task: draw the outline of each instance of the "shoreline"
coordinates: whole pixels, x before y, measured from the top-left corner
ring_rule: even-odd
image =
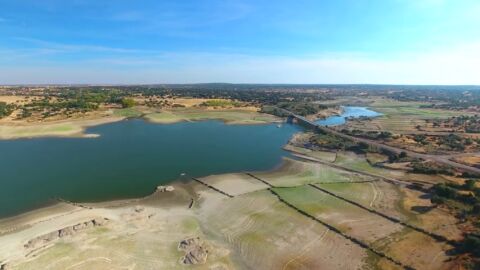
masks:
[[[85,209],[97,207],[110,208],[120,207],[124,205],[137,202],[148,198],[155,195],[158,191],[158,187],[163,186],[190,185],[196,181],[192,178],[207,178],[222,175],[233,174],[256,173],[260,172],[265,173],[272,173],[280,169],[288,159],[296,160],[295,156],[291,154],[294,152],[284,149],[288,143],[280,148],[285,151],[286,155],[282,157],[281,161],[270,169],[257,171],[238,171],[215,174],[204,175],[193,177],[189,177],[187,181],[179,179],[164,182],[154,187],[152,191],[142,196],[122,197],[112,198],[103,200],[87,201],[72,201],[62,198],[52,198],[46,202],[42,203],[20,212],[4,216],[0,216],[0,236],[4,235],[2,228],[3,223],[8,222],[12,222],[17,219],[26,219],[30,216],[40,215],[43,210],[47,211],[51,208],[54,208],[58,206],[65,205],[76,207],[85,208]]]
[[[284,121],[280,118],[264,114],[272,119],[268,121],[262,120],[252,120],[248,119],[242,120],[234,120],[217,116],[192,119],[184,118],[172,120],[165,120],[157,119],[148,116],[155,113],[143,113],[139,116],[128,117],[112,115],[101,118],[87,119],[67,119],[49,122],[21,123],[4,123],[0,122],[0,141],[4,141],[22,139],[49,138],[96,138],[101,136],[98,134],[85,133],[87,129],[103,125],[133,119],[140,119],[153,124],[173,124],[187,122],[199,122],[212,120],[221,122],[227,125],[260,125],[280,123]],[[264,116],[260,112],[258,116]]]
[[[126,117],[112,116],[94,119],[64,120],[51,122],[47,122],[27,124],[24,123],[15,125],[0,123],[0,141],[16,140],[21,139],[50,138],[94,138],[98,137],[98,134],[85,133],[86,129],[98,126],[122,121],[126,119]]]

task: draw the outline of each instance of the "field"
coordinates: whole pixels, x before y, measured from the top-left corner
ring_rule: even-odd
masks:
[[[478,167],[480,166],[480,157],[476,155],[464,155],[466,156],[462,156],[454,157],[453,160],[457,162],[471,166]]]
[[[262,191],[234,198],[226,202],[218,202],[212,210],[202,214],[201,219],[210,224],[208,228],[209,234],[215,238],[224,239],[230,246],[233,252],[240,262],[241,269],[360,269],[367,266],[365,262],[368,255],[366,251],[354,245],[329,229],[299,214],[279,201],[267,191]],[[349,260],[341,259],[348,256]]]
[[[453,116],[466,115],[472,115],[468,112],[423,108],[419,107],[422,105],[430,105],[426,103],[416,102],[403,102],[387,99],[377,98],[368,101],[368,107],[373,110],[381,113],[385,115],[366,121],[349,121],[348,127],[365,130],[384,131],[389,131],[395,133],[408,133],[417,131],[417,125],[428,131],[435,132],[445,131],[439,129],[427,128],[427,119],[445,119]]]
[[[290,159],[286,159],[279,169],[271,172],[265,172],[255,173],[256,176],[267,181],[275,186],[289,187],[321,182],[346,182],[353,181],[357,178],[350,173],[326,166],[307,162],[302,162]]]
[[[144,118],[155,123],[159,123],[164,124],[187,121],[216,120],[221,120],[228,124],[263,124],[279,120],[271,115],[262,114],[248,109],[217,109],[219,110],[201,109],[196,108],[194,109],[179,109],[162,111],[157,113],[147,114]]]
[[[201,179],[201,180],[218,189],[226,193],[231,195],[236,196],[243,194],[249,193],[260,190],[264,190],[269,188],[269,186],[244,173],[233,173],[231,174],[213,175]]]
[[[291,145],[292,144],[287,144],[284,148],[285,150],[305,155],[325,161],[332,162],[334,162],[337,157],[337,153],[324,151],[313,151],[309,149],[304,148]]]
[[[25,96],[1,96],[0,94],[0,102],[4,102],[8,104],[14,104],[14,103],[18,104],[22,104],[28,101],[28,98]]]

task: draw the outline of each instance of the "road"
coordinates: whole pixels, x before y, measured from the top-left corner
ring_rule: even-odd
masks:
[[[376,148],[386,150],[398,154],[405,152],[408,156],[425,160],[433,161],[437,163],[453,167],[461,171],[473,173],[480,174],[480,168],[478,168],[458,163],[449,159],[453,157],[453,155],[437,155],[425,154],[417,153],[412,151],[383,144],[369,139],[361,138],[356,137],[345,134],[324,126],[319,125],[299,115],[297,115],[287,110],[279,108],[281,110],[300,121],[301,121],[322,132],[332,134],[342,138],[356,142],[361,142],[376,147]]]

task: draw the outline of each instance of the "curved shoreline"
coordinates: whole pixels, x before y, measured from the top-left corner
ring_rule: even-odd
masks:
[[[184,118],[178,119],[174,121],[168,120],[157,120],[148,116],[155,113],[142,113],[141,115],[132,117],[122,116],[109,116],[102,118],[88,119],[63,120],[50,122],[11,124],[0,123],[0,140],[32,139],[39,138],[96,138],[100,136],[99,134],[90,134],[85,132],[90,128],[131,119],[140,119],[153,124],[173,124],[185,122],[199,122],[213,120],[222,122],[227,125],[261,125],[281,122],[282,120],[279,118],[272,117],[272,121],[257,121],[248,119],[242,120],[234,120],[217,116],[197,118],[192,119]]]
[[[39,138],[89,138],[98,137],[91,134],[85,133],[86,129],[98,126],[117,122],[125,120],[127,117],[112,116],[103,118],[93,119],[65,120],[53,122],[26,124],[18,124],[14,125],[6,124],[0,124],[0,140],[32,139]]]

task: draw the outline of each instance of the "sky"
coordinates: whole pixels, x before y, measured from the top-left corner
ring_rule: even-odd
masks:
[[[197,83],[216,82],[239,83],[398,84],[480,84],[480,0],[274,0],[80,0],[0,0],[0,84],[50,84],[73,83],[106,84]]]

